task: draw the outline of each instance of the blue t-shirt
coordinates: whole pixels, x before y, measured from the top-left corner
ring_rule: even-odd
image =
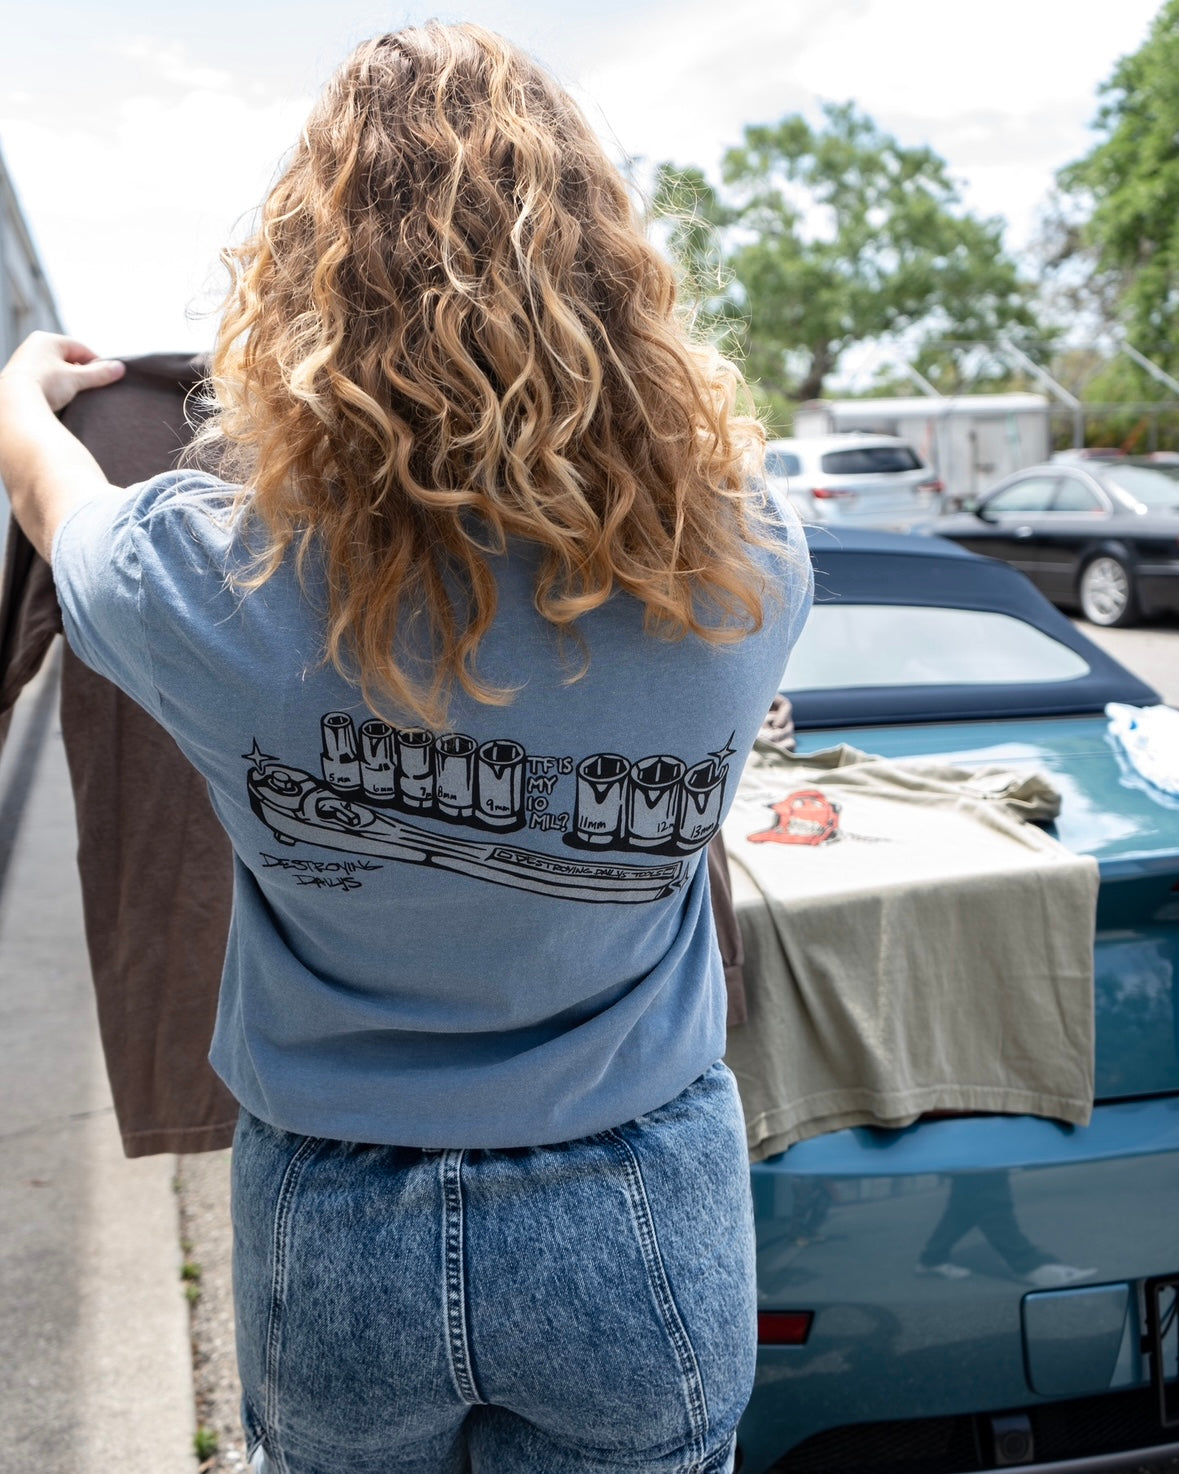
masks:
[[[211,1061],[237,1100],[267,1123],[311,1136],[421,1147],[513,1147],[567,1140],[608,1128],[665,1104],[724,1053],[726,995],[711,915],[704,846],[717,829],[810,604],[810,565],[798,521],[783,512],[781,553],[764,555],[780,593],[759,633],[729,647],[645,635],[640,604],[621,593],[579,623],[590,658],[584,678],[570,682],[579,657],[533,609],[537,549],[517,543],[494,561],[500,611],[478,654],[482,678],[519,691],[506,707],[452,695],[447,733],[379,719],[323,656],[323,617],[288,562],[260,589],[245,594],[233,580],[247,556],[226,512],[232,489],[202,473],[176,472],[79,507],[56,534],[52,561],[68,639],[79,657],[146,707],[204,776],[235,853],[234,905]]]

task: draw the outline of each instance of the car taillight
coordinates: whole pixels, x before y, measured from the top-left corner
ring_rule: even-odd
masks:
[[[801,1345],[806,1343],[815,1313],[808,1312],[759,1312],[757,1318],[759,1343],[769,1345]]]
[[[846,489],[817,487],[812,489],[811,495],[814,500],[830,500],[846,498],[854,498],[856,492]]]
[[[931,478],[919,483],[917,489],[926,492],[933,494],[942,494],[945,489],[944,484],[939,478]]]

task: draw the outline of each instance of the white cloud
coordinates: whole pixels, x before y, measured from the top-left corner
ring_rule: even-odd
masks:
[[[165,44],[149,38],[140,37],[117,43],[110,49],[129,60],[145,64],[144,68],[172,87],[180,87],[192,90],[223,92],[229,88],[233,80],[232,74],[227,70],[192,64],[187,57],[184,48],[176,43]]]
[[[805,63],[808,52],[863,14],[873,0],[826,0],[822,5],[780,4],[770,7],[762,0],[733,0],[719,12],[714,0],[659,0],[628,22],[625,36],[613,49],[611,59],[586,68],[574,89],[604,136],[618,139],[618,151],[716,168],[725,149],[739,142],[745,123],[770,121],[813,104],[814,94]]]
[[[973,209],[1006,215],[1020,244],[1057,167],[1085,151],[1098,86],[1120,55],[1139,46],[1160,0],[996,0],[969,9],[936,0],[695,0],[602,0],[592,9],[568,0],[469,0],[464,8],[546,59],[574,89],[616,153],[698,163],[713,171],[746,123],[772,121],[795,110],[817,119],[820,101],[850,99],[908,144],[927,143],[947,158]],[[8,33],[0,66],[0,139],[68,326],[106,352],[207,343],[212,324],[187,324],[184,305],[201,296],[221,246],[260,198],[301,125],[316,87],[352,39],[441,7],[405,0],[390,14],[375,0],[339,0],[331,7],[293,0],[285,26],[276,34],[273,9],[259,0],[235,0],[232,49],[224,41],[230,8],[218,0],[205,30],[186,22],[184,46],[166,7],[152,12],[150,35],[123,27],[119,3],[85,12],[82,29],[34,44]]]
[[[807,65],[810,83],[821,96],[856,97],[878,112],[904,111],[939,120],[978,107],[1017,112],[1051,101],[1092,96],[1097,84],[1108,74],[1116,57],[1139,46],[1160,0],[1120,0],[1115,10],[1104,0],[1036,0],[989,0],[985,6],[950,6],[943,0],[870,0],[855,25],[839,35],[828,30],[809,50]]]
[[[732,0],[720,13],[714,2],[659,3],[633,20],[612,61],[587,68],[580,81],[627,152],[700,164],[714,174],[725,148],[739,141],[745,123],[771,122],[795,110],[817,121],[821,102],[850,100],[907,145],[928,144],[947,159],[971,209],[1009,217],[1011,244],[1026,244],[1036,205],[1049,190],[1055,170],[1088,148],[1097,88],[1120,56],[1142,44],[1159,0],[1120,0],[1115,13],[1104,0],[993,0],[968,10],[937,0],[831,0],[817,4],[788,0],[770,7],[764,0]]]
[[[98,120],[80,122],[39,108],[35,116],[0,116],[0,138],[68,330],[107,354],[206,346],[214,333],[209,320],[188,320],[189,310],[212,310],[219,291],[218,254],[224,243],[239,236],[303,124],[310,99],[264,96],[231,76],[188,65],[181,49],[138,42],[122,50],[159,85],[120,97]]]

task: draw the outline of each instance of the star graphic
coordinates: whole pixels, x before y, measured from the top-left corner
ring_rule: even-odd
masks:
[[[716,762],[718,772],[722,769],[727,758],[735,754],[735,749],[732,744],[735,736],[735,730],[734,730],[722,749],[710,752],[709,756],[713,757]]]
[[[263,753],[255,736],[253,740],[253,746],[251,752],[240,755],[253,765],[253,771],[261,775],[265,775],[268,765],[275,763],[279,760],[272,756]]]

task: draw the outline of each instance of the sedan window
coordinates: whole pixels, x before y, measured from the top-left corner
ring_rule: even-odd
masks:
[[[1154,510],[1173,509],[1179,510],[1179,467],[1167,469],[1134,465],[1118,465],[1105,472],[1106,478],[1143,505]]]
[[[1080,481],[1072,477],[1062,479],[1051,509],[1056,512],[1085,513],[1101,513],[1105,509],[1096,493]]]
[[[824,453],[819,465],[824,473],[849,475],[858,474],[898,473],[921,469],[924,463],[908,445],[863,446]]]
[[[765,468],[768,475],[789,477],[801,475],[801,462],[798,456],[789,452],[768,450],[765,459]]]
[[[782,690],[829,690],[849,687],[1051,683],[1068,681],[1087,675],[1090,669],[1083,657],[1044,632],[1011,615],[996,612],[922,606],[823,603],[816,605],[790,658],[782,685]]]
[[[988,514],[1001,515],[1008,513],[1042,512],[1049,510],[1057,485],[1057,478],[1053,476],[1035,476],[1022,479],[1004,488],[986,500],[985,509]]]

